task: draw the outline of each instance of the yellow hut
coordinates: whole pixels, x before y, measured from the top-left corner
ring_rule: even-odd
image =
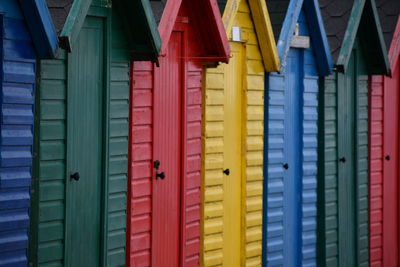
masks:
[[[215,68],[208,68],[205,77],[205,95],[203,135],[202,188],[202,219],[201,266],[261,266],[262,260],[263,170],[264,99],[264,86],[265,72],[275,72],[279,70],[279,59],[265,0],[229,0],[219,2],[223,10],[223,20],[231,46],[232,56],[229,64],[223,64]]]

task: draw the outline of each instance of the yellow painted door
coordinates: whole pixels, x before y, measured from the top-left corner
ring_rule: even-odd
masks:
[[[243,44],[231,42],[231,48],[233,57],[228,65],[225,66],[226,70],[225,74],[224,111],[224,212],[223,235],[224,245],[223,252],[224,258],[223,265],[229,267],[241,266],[241,222],[242,200],[241,196],[242,174],[241,162],[242,160],[242,111],[243,67]]]

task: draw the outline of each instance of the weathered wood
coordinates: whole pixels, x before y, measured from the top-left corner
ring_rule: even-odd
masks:
[[[280,66],[280,60],[279,62],[278,52],[276,49],[276,43],[274,37],[271,23],[265,0],[258,0],[256,1],[249,1],[250,8],[253,18],[258,40],[259,40],[261,52],[266,72],[278,71]]]
[[[72,52],[72,50],[74,43],[78,37],[80,30],[82,27],[91,4],[92,0],[75,0],[68,15],[67,19],[59,37],[60,43],[60,47],[68,51],[68,52]]]

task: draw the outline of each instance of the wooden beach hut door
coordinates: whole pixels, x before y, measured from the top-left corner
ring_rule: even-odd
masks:
[[[104,178],[102,171],[103,103],[104,86],[103,73],[103,20],[99,18],[87,17],[81,31],[73,53],[68,56],[69,70],[68,101],[67,158],[66,201],[66,227],[65,266],[100,266],[102,197]]]
[[[302,179],[302,151],[303,143],[302,137],[303,129],[302,124],[303,120],[302,103],[304,77],[303,76],[303,49],[290,49],[287,59],[286,75],[287,77],[285,89],[286,89],[285,106],[284,141],[285,139],[284,149],[285,153],[283,166],[284,176],[284,206],[287,210],[284,213],[284,228],[286,232],[284,236],[284,246],[285,256],[284,258],[285,266],[298,266],[301,262],[301,241],[302,229],[301,225]]]
[[[183,40],[184,33],[179,31],[174,31],[171,36],[169,42],[166,56],[160,59],[160,68],[155,69],[155,83],[159,83],[155,86],[154,97],[154,128],[153,136],[154,140],[153,147],[154,170],[153,183],[153,194],[152,259],[152,266],[156,267],[171,266],[180,266],[181,251],[182,223],[182,205],[181,201],[184,187],[183,180],[184,167],[183,165],[184,141],[184,130],[183,103],[185,78],[183,60],[184,43]]]
[[[365,64],[358,44],[356,44],[349,61],[346,74],[338,76],[338,110],[338,149],[337,153],[338,189],[338,221],[339,237],[338,244],[339,266],[357,266],[364,258],[362,251],[365,246],[366,239],[364,216],[368,216],[362,211],[364,203],[368,201],[362,194],[366,190],[365,185],[368,178],[368,172],[364,169],[366,164],[364,147],[368,146],[368,135],[365,131],[366,126],[365,122],[368,117],[368,109],[366,108],[368,84]]]
[[[242,128],[243,120],[242,100],[243,84],[242,77],[244,76],[243,69],[244,62],[243,58],[243,44],[231,42],[231,51],[233,56],[229,64],[224,66],[227,68],[225,78],[226,88],[224,94],[225,98],[224,109],[224,175],[223,181],[224,193],[224,201],[223,199],[224,211],[223,236],[224,240],[223,245],[224,265],[233,267],[237,266],[241,266],[242,223],[241,222],[242,200],[242,166]]]
[[[400,131],[400,63],[393,71],[393,77],[390,79],[385,77],[384,100],[384,162],[383,169],[384,173],[383,204],[383,252],[384,266],[400,266],[400,205],[400,199],[399,195],[400,189],[400,140],[399,142]]]

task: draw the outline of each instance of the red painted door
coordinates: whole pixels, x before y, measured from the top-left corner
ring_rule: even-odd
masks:
[[[183,34],[180,32],[173,32],[169,44],[166,56],[160,58],[160,68],[156,68],[155,73],[154,100],[153,157],[154,161],[153,178],[153,208],[152,267],[179,266],[180,253],[181,227],[181,204],[182,180],[182,98],[183,72],[182,57],[183,49],[182,44]]]
[[[399,140],[400,128],[399,114],[400,110],[399,106],[400,104],[400,69],[399,66],[394,71],[394,78],[385,78],[384,107],[384,180],[383,196],[384,194],[383,213],[383,260],[384,258],[383,266],[388,267],[400,267],[399,253],[400,247],[399,241],[400,237],[399,225],[400,221],[400,206],[399,189],[400,185],[399,180],[400,176],[399,163],[400,144]]]

